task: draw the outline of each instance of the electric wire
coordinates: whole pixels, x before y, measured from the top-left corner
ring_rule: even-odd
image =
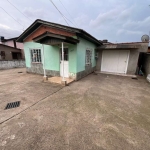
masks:
[[[20,23],[12,16],[7,12],[4,8],[0,7],[2,10],[14,20],[24,28],[24,26]],[[22,30],[24,31],[23,28]]]
[[[52,0],[49,0],[58,11],[64,19],[67,25],[70,26],[66,19],[65,18],[65,17],[57,7]]]
[[[59,0],[61,4],[69,15],[70,15],[71,18],[74,18],[72,16],[64,5],[61,0]],[[73,25],[77,27],[77,26],[76,22],[73,23],[71,22]],[[75,24],[74,25],[74,23],[75,23]]]
[[[6,1],[9,3],[16,9],[23,15],[31,21],[33,21],[23,13],[14,5],[8,0]]]

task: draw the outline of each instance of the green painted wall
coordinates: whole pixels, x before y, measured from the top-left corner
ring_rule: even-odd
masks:
[[[45,66],[46,71],[47,70],[52,70],[59,71],[60,67],[60,61],[59,52],[59,48],[55,46],[44,45]],[[31,67],[31,58],[30,49],[33,49],[38,48],[42,50],[42,45],[38,43],[32,42],[25,42],[24,45],[24,50],[25,54],[26,64],[27,67]],[[41,50],[41,55],[43,59],[43,54]],[[43,60],[42,58],[42,62],[43,64]]]
[[[86,49],[88,49],[92,50],[92,67],[95,67],[96,65],[95,55],[95,51],[96,45],[91,42],[86,40],[82,38],[79,38],[80,41],[77,45],[77,72],[84,71],[85,69],[85,59]]]
[[[85,69],[85,58],[86,50],[87,48],[92,50],[92,67],[96,66],[95,53],[95,51],[96,45],[91,42],[88,41],[82,38],[80,38],[80,42],[76,45],[72,45],[70,44],[68,45],[69,51],[69,72],[70,76],[74,76],[77,72],[84,71]],[[45,67],[46,70],[51,70],[60,71],[60,48],[56,46],[44,45]],[[42,45],[38,43],[32,42],[25,42],[24,45],[24,50],[25,54],[26,64],[27,67],[31,67],[31,58],[30,49],[33,49],[38,48],[42,50]],[[43,64],[43,60],[42,58],[42,62]],[[43,55],[43,53],[40,54]],[[42,57],[43,59],[43,56]]]
[[[77,45],[69,45],[68,49],[69,47],[69,72],[74,74],[75,73],[77,72]]]

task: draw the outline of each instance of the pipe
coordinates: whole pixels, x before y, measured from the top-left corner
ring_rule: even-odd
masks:
[[[62,81],[65,81],[64,76],[64,45],[62,41],[62,61],[63,73],[63,77]]]
[[[42,43],[43,53],[43,67],[44,73],[44,77],[46,77],[45,64],[44,51],[44,45]]]

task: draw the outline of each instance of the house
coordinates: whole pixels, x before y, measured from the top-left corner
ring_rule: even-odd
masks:
[[[26,66],[27,72],[31,73],[44,74],[50,76],[62,76],[73,79],[78,80],[83,77],[94,71],[96,67],[95,50],[98,46],[102,45],[102,42],[101,42],[85,31],[81,29],[66,26],[62,25],[41,20],[38,19],[31,25],[18,37],[17,42],[24,42],[24,49],[26,62]],[[63,48],[64,55],[62,55],[62,50]],[[64,56],[64,58],[61,57]],[[64,59],[64,61],[61,60]]]
[[[63,76],[67,78],[71,78],[77,80],[78,80],[94,71],[100,72],[120,74],[129,74],[133,75],[136,73],[139,56],[140,52],[147,52],[148,43],[144,42],[126,43],[116,43],[118,44],[111,43],[106,40],[100,41],[95,38],[84,30],[49,22],[38,19],[31,25],[18,37],[17,42],[24,42],[24,49],[25,53],[26,63],[27,72],[32,73],[42,74],[50,76]]]
[[[10,59],[8,60],[17,59],[15,58],[20,59],[24,59],[25,57],[24,56],[23,43],[16,42],[16,40],[18,37],[7,39],[5,39],[2,35],[0,38],[0,43],[1,45],[5,45],[5,47],[6,45],[5,50],[9,47],[12,47],[13,49],[10,48],[8,49],[13,51],[12,55],[12,59]],[[18,54],[18,58],[17,56]]]
[[[147,52],[148,42],[140,42],[122,43],[110,43],[106,41],[108,40],[104,40],[103,43],[103,45],[96,48],[98,57],[96,66],[96,70],[99,72],[110,73],[120,74],[124,74],[135,75],[137,71],[138,68],[140,68],[140,63],[138,67],[138,65],[139,57],[140,53]]]

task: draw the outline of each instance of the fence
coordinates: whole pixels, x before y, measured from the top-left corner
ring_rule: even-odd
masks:
[[[7,69],[14,68],[25,67],[25,61],[23,60],[13,60],[15,61],[11,60],[13,61],[0,61],[0,69]]]

